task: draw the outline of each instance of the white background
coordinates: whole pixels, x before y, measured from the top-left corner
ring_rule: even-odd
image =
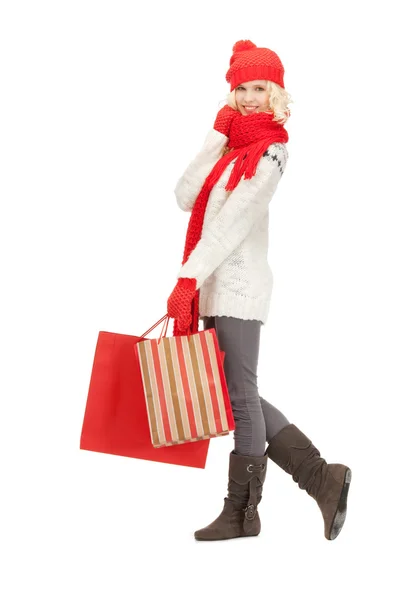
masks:
[[[2,1],[0,13],[1,225],[1,547],[0,596],[5,600],[36,598],[84,600],[150,598],[312,598],[395,597],[398,593],[398,509],[399,307],[399,136],[398,33],[393,2],[236,2]],[[354,470],[346,523],[339,537],[330,543],[323,536],[323,520],[316,503],[271,461],[260,506],[262,533],[256,538],[207,543],[195,542],[192,532],[218,517],[226,491],[228,458],[234,437],[212,440],[205,470],[173,466],[79,450],[79,440],[98,330],[139,335],[163,316],[181,264],[189,215],[178,209],[173,191],[177,179],[200,148],[229,89],[225,79],[233,44],[242,38],[277,51],[285,67],[285,87],[292,96],[287,169],[270,206],[270,263],[275,280],[269,319],[262,332],[259,368],[259,391],[312,439],[328,462],[344,462]]]

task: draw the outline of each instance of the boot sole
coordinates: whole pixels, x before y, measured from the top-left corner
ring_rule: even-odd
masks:
[[[259,533],[255,534],[252,534],[242,535],[227,537],[221,538],[223,537],[215,538],[210,538],[196,537],[196,535],[194,535],[196,541],[224,541],[233,539],[237,539],[245,537],[251,537],[259,535]]]
[[[347,508],[347,498],[352,475],[351,469],[347,469],[345,474],[344,481],[338,505],[332,524],[329,536],[329,539],[332,540],[336,538],[339,534],[344,524],[346,518]]]

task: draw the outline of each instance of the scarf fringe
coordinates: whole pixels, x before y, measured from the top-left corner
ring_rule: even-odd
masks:
[[[250,179],[255,175],[258,164],[261,157],[270,144],[270,140],[262,140],[252,144],[249,146],[242,149],[239,154],[226,186],[224,187],[228,191],[232,191],[238,184],[244,174],[244,179]]]

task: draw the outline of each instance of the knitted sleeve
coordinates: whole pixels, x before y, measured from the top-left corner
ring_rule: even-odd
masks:
[[[181,268],[177,277],[197,278],[197,289],[246,237],[250,232],[255,223],[266,214],[270,202],[285,169],[288,156],[285,144],[272,144],[259,162],[256,173],[251,179],[242,179],[237,186],[230,194],[222,208],[212,221],[204,226],[201,238],[186,262]]]
[[[224,134],[213,129],[208,132],[202,148],[195,158],[191,162],[177,183],[174,191],[178,205],[183,211],[190,212],[205,180],[211,171],[215,163],[222,155],[228,139]]]

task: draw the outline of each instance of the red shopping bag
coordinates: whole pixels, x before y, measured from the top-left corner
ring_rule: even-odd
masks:
[[[141,336],[136,336],[100,331],[98,335],[80,441],[80,449],[185,466],[205,468],[210,439],[202,440],[186,444],[157,448],[152,445],[145,398],[139,365],[135,350],[136,343],[148,338],[144,337],[162,321],[164,317]]]

